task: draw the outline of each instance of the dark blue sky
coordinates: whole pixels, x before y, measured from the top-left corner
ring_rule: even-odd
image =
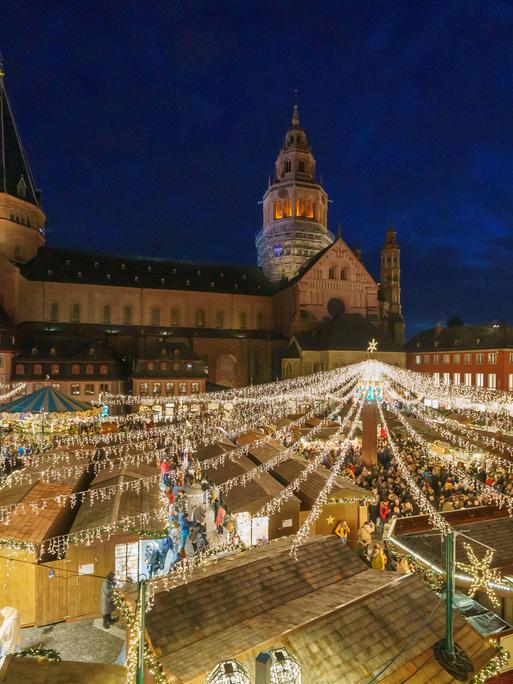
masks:
[[[402,250],[404,308],[410,334],[456,312],[468,323],[504,318],[513,324],[513,3],[496,1],[293,1],[73,2],[13,0],[3,5],[0,42],[6,65],[8,91],[48,215],[49,245],[217,262],[255,263],[254,234],[261,226],[261,199],[296,98],[330,199],[329,227],[334,231],[341,222],[346,241],[361,248],[369,270],[378,277],[378,251],[388,224],[396,227]]]

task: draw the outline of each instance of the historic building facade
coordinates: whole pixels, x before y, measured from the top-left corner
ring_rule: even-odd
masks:
[[[513,391],[513,328],[501,322],[495,322],[488,325],[449,325],[445,327],[438,325],[433,328],[419,333],[407,343],[407,368],[432,377],[436,384],[473,387],[494,390]]]
[[[108,378],[109,388],[159,393],[172,387],[174,393],[203,391],[206,382],[231,387],[271,380],[281,375],[283,357],[294,334],[313,332],[325,319],[355,316],[367,322],[373,330],[401,346],[404,332],[400,301],[400,252],[393,229],[387,232],[381,260],[381,288],[368,272],[356,250],[352,250],[339,235],[335,238],[327,229],[328,197],[316,178],[316,163],[304,130],[300,127],[297,106],[275,168],[275,177],[263,196],[263,229],[257,236],[258,266],[209,265],[139,257],[125,257],[52,248],[45,243],[45,215],[7,96],[2,72],[0,79],[0,298],[0,381],[22,380],[22,367],[32,374],[36,358],[26,359],[28,349],[54,349],[54,368],[68,364],[70,336],[83,340],[83,348],[109,350],[118,360],[108,366],[117,377]],[[91,396],[91,377],[84,373],[65,382],[51,373],[42,381],[58,383],[69,393],[87,384],[87,398]],[[94,396],[106,386],[101,377],[94,384]],[[53,344],[40,342],[47,335]]]

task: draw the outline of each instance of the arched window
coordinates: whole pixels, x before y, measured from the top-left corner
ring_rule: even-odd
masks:
[[[283,217],[283,212],[281,200],[277,199],[274,202],[274,219],[282,219]]]
[[[305,213],[305,202],[303,197],[298,197],[296,201],[296,216],[301,217],[303,217]]]
[[[85,371],[86,371],[86,375],[94,375],[94,365],[92,364],[86,364]]]
[[[108,364],[100,364],[100,375],[108,375],[109,373],[109,368]]]
[[[39,376],[43,374],[43,365],[38,363],[33,365],[33,374]]]
[[[340,276],[341,280],[349,280],[349,268],[347,267],[343,267],[342,269],[341,267]]]
[[[147,364],[147,370],[149,371],[153,371],[155,367],[155,363],[152,361],[148,361]]]
[[[161,363],[160,361],[160,370],[163,371],[167,371],[168,365],[166,361],[162,361]]]
[[[224,326],[224,312],[220,310],[219,310],[217,311],[216,312],[216,328],[223,328]]]
[[[76,363],[73,363],[71,367],[71,371],[74,376],[80,375],[80,364]]]
[[[76,323],[80,322],[80,304],[78,303],[74,303],[72,304],[71,315],[71,322]]]
[[[197,309],[196,312],[196,327],[204,327],[205,325],[205,311],[202,309]]]
[[[15,365],[16,376],[17,375],[24,375],[25,373],[25,365],[20,363],[19,363]]]
[[[51,374],[52,376],[56,376],[59,375],[60,371],[60,367],[59,364],[51,364]]]
[[[160,325],[160,309],[157,307],[153,307],[151,311],[151,325]]]
[[[315,206],[314,202],[310,199],[307,200],[306,209],[306,217],[309,218],[313,219],[315,214]]]
[[[170,319],[172,327],[173,326],[179,326],[180,324],[180,313],[179,309],[175,308],[174,307],[171,311]]]
[[[329,279],[336,279],[336,274],[337,270],[336,267],[333,266],[329,268],[329,276],[328,274]]]
[[[59,319],[59,306],[58,302],[52,302],[50,306],[50,321],[58,321]]]
[[[103,323],[110,323],[111,321],[111,305],[107,304],[103,306]]]
[[[246,329],[247,327],[247,319],[246,312],[240,312],[239,317],[239,325],[240,329]]]
[[[284,203],[283,208],[284,206],[283,213],[284,217],[291,217],[292,215],[292,202],[290,198],[285,198]]]
[[[132,323],[132,307],[128,305],[124,307],[123,314],[123,323],[126,325],[131,325]]]

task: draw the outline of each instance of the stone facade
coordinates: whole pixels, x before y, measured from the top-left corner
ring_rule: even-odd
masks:
[[[1,74],[0,77],[4,136],[0,140],[3,164],[0,188],[0,298],[4,338],[12,343],[2,345],[0,376],[6,382],[13,378],[12,360],[18,349],[29,345],[31,336],[78,336],[96,340],[119,356],[125,374],[115,386],[140,389],[141,383],[179,382],[179,378],[140,377],[137,368],[147,341],[170,340],[189,349],[191,357],[200,361],[210,383],[230,387],[269,381],[281,375],[282,359],[293,335],[314,330],[323,321],[341,313],[355,315],[402,343],[399,250],[394,234],[387,233],[381,266],[387,287],[380,289],[362,262],[357,251],[351,249],[341,237],[335,238],[327,229],[328,197],[316,178],[316,163],[304,131],[300,126],[297,107],[276,164],[274,181],[265,192],[263,203],[263,230],[257,237],[259,267],[216,266],[138,257],[122,257],[52,248],[44,245],[45,216],[14,121]],[[204,389],[205,377],[193,379]]]

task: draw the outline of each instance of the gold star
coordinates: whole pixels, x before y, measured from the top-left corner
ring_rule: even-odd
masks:
[[[335,522],[335,518],[334,517],[330,515],[326,520],[329,525],[331,525]]]
[[[477,558],[472,547],[467,543],[463,544],[469,563],[456,562],[455,565],[469,575],[472,581],[468,594],[471,599],[480,590],[485,591],[494,606],[499,606],[499,601],[494,590],[490,585],[492,583],[497,584],[501,582],[501,576],[498,570],[491,568],[491,563],[494,553],[494,549],[488,549],[481,560]]]
[[[369,340],[367,351],[370,353],[376,352],[377,350],[378,345],[378,341],[374,338],[370,341]]]

